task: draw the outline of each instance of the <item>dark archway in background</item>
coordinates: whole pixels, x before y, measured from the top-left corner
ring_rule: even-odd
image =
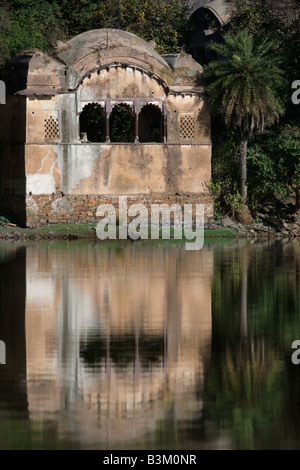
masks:
[[[229,17],[229,13],[232,7],[227,2],[225,10],[229,10],[226,14],[222,6],[224,2],[220,0],[219,5],[215,5],[216,10],[210,8],[204,5],[193,12],[189,19],[187,31],[184,38],[187,53],[192,55],[193,59],[202,65],[206,65],[219,58],[215,52],[209,49],[209,45],[214,42],[223,43],[223,36],[230,28]]]
[[[110,118],[109,126],[110,130],[110,142],[134,142],[135,138],[135,116],[130,106],[124,103],[120,103],[114,107],[111,113]]]
[[[105,142],[105,113],[103,107],[96,103],[88,103],[83,109],[80,115],[80,135],[82,139],[83,134],[86,133],[88,141],[93,142]]]
[[[161,111],[157,105],[149,104],[143,107],[139,115],[139,130],[138,128],[139,140],[141,142],[157,142],[161,143],[163,141],[162,134],[163,136],[162,127],[162,123],[163,123]]]

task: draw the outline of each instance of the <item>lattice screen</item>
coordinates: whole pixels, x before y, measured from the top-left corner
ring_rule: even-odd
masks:
[[[180,140],[194,140],[195,138],[195,124],[194,113],[187,113],[183,114],[184,113],[180,114]]]
[[[51,115],[50,116],[49,118],[44,120],[45,138],[45,140],[54,140],[59,139],[59,129],[58,118]]]

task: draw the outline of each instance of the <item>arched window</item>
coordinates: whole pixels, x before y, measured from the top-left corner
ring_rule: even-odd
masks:
[[[157,105],[149,104],[143,107],[139,115],[139,138],[140,142],[162,142],[162,134],[163,136],[162,127],[162,123],[163,123],[161,111]]]
[[[105,142],[105,113],[103,108],[99,104],[95,103],[88,103],[83,109],[80,115],[80,134],[83,139],[85,135],[88,142]]]
[[[130,106],[124,103],[120,103],[114,107],[110,115],[109,127],[110,129],[110,142],[134,142],[135,136],[135,116]]]

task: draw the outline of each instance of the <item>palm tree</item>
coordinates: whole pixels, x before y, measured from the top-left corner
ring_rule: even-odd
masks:
[[[224,44],[215,43],[210,45],[211,49],[219,55],[220,60],[211,62],[205,69],[206,84],[211,97],[212,112],[222,116],[226,127],[235,129],[238,133],[239,142],[240,170],[240,190],[245,209],[247,209],[247,169],[246,162],[248,141],[258,132],[263,132],[265,128],[273,124],[283,112],[283,107],[279,92],[284,83],[283,72],[280,68],[280,57],[274,52],[275,46],[274,41],[260,35],[255,36],[245,31],[241,31],[236,34],[228,33],[224,35]]]

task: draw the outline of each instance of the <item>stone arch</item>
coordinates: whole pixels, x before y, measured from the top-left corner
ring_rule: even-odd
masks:
[[[157,142],[161,143],[163,140],[163,116],[160,108],[156,105],[151,103],[143,106],[139,115],[139,124],[138,133],[140,142]]]
[[[167,84],[161,77],[154,73],[142,67],[129,62],[128,63],[121,62],[117,63],[109,64],[103,66],[91,69],[87,72],[79,79],[75,88],[76,90],[87,84],[88,81],[96,74],[100,77],[103,72],[108,74],[116,70],[122,70],[126,72],[129,69],[136,71],[148,78],[151,82],[152,79],[156,86],[160,88],[159,92],[159,96],[168,94],[169,88]]]
[[[127,143],[134,142],[135,138],[135,115],[133,111],[129,105],[125,103],[120,103],[115,105],[110,115],[109,121],[110,137],[110,142],[123,142]]]
[[[87,140],[91,142],[105,142],[105,112],[102,106],[96,103],[90,103],[85,105],[80,115],[79,121],[80,129],[80,136],[83,141]]]

